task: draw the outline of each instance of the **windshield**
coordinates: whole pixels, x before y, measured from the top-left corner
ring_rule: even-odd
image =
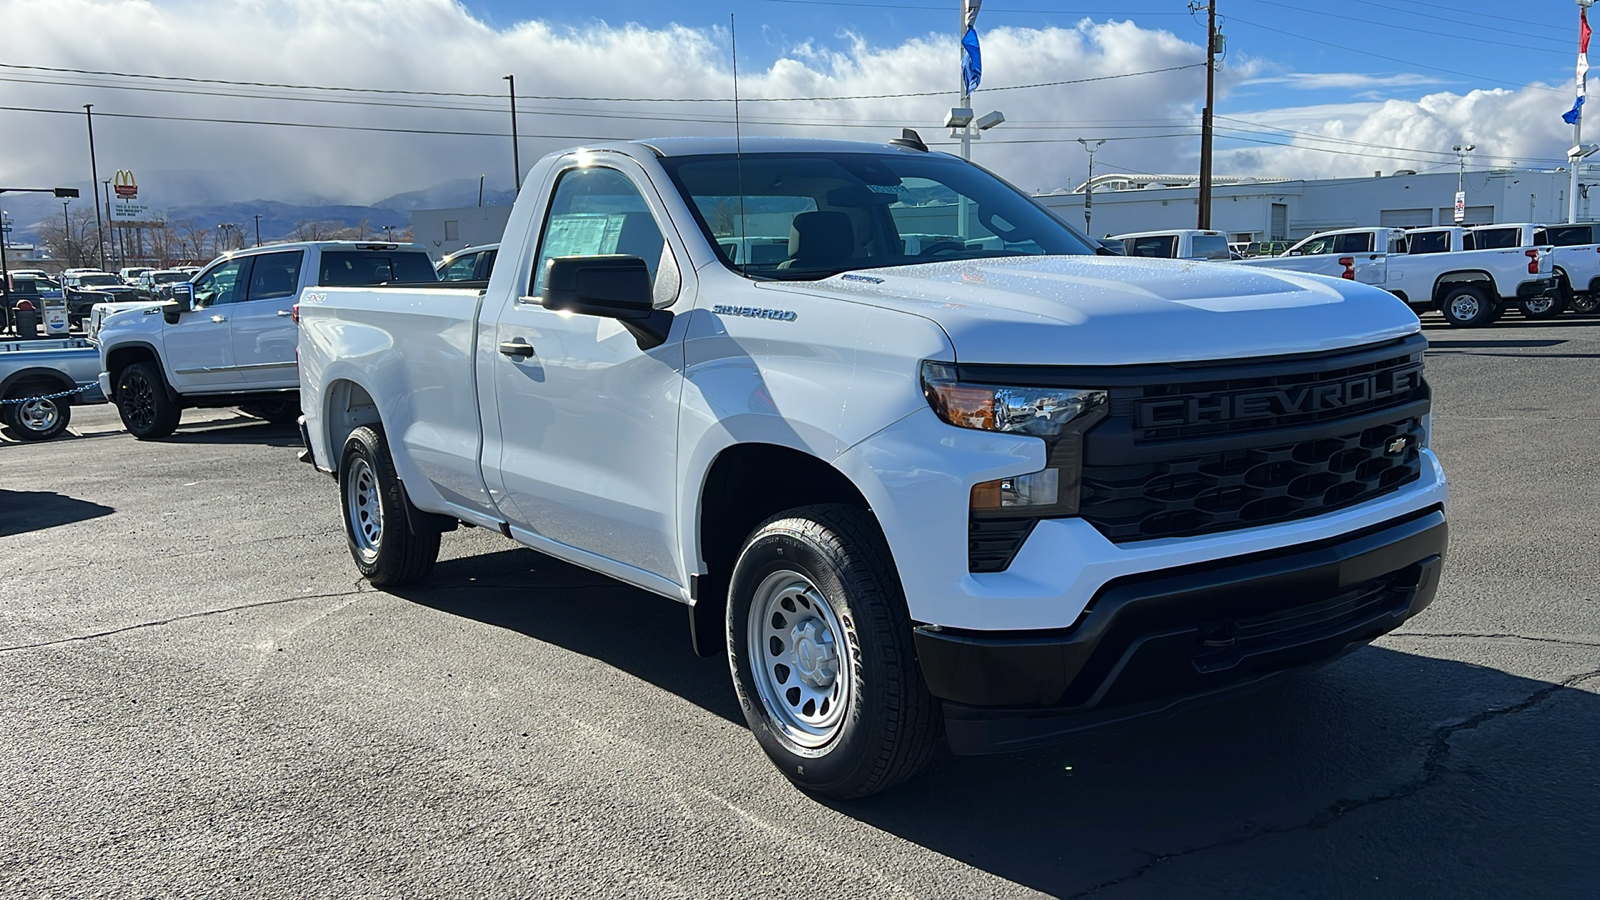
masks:
[[[118,277],[108,274],[102,275],[84,275],[79,277],[80,284],[86,286],[120,286],[124,284]]]
[[[895,153],[756,153],[737,160],[733,155],[669,157],[661,161],[727,267],[752,277],[813,280],[852,270],[951,260],[1051,254],[1093,255],[1091,243],[1003,181],[982,169],[946,155]]]
[[[166,272],[164,273],[154,273],[150,277],[153,282],[160,284],[185,281],[189,280],[189,274],[180,272]]]

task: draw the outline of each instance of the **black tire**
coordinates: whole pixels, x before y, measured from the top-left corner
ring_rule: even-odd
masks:
[[[136,362],[127,366],[118,374],[115,395],[118,411],[125,428],[136,438],[142,440],[154,440],[170,436],[178,425],[182,408],[169,397],[162,374],[151,362]]]
[[[833,799],[857,798],[880,791],[911,777],[927,764],[943,735],[940,708],[927,691],[914,651],[911,626],[902,590],[890,553],[871,515],[861,509],[840,505],[818,505],[789,510],[762,523],[747,539],[732,573],[726,622],[730,666],[737,697],[754,737],[775,765],[801,790]],[[778,634],[801,634],[786,645]],[[773,591],[792,582],[795,592]]]
[[[302,412],[298,401],[289,399],[262,401],[241,406],[240,411],[248,416],[263,419],[273,424],[285,424],[294,423]]]
[[[0,404],[0,422],[12,436],[23,441],[43,441],[52,439],[64,432],[70,423],[71,410],[69,398],[53,398]],[[59,384],[47,382],[35,382],[14,386],[5,398],[9,401],[18,401],[56,393],[62,389]]]
[[[1499,304],[1490,300],[1484,289],[1471,285],[1454,285],[1444,291],[1440,301],[1440,308],[1444,317],[1449,324],[1456,327],[1475,327],[1487,324],[1493,319]]]
[[[348,545],[359,572],[375,587],[389,587],[413,584],[427,577],[436,565],[441,534],[437,531],[413,532],[411,522],[420,518],[406,496],[382,432],[364,425],[352,432],[343,447],[338,474]]]
[[[1600,308],[1600,293],[1592,292],[1583,294],[1575,294],[1568,306],[1574,313],[1586,315],[1593,313]]]

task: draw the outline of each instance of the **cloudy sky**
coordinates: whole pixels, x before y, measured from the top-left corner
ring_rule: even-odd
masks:
[[[486,174],[489,188],[510,188],[512,169],[504,74],[516,74],[523,170],[543,153],[581,141],[673,134],[732,134],[730,12],[736,17],[744,133],[884,139],[911,125],[932,142],[958,82],[957,1],[897,0],[857,3],[792,0],[524,2],[473,0],[0,0],[0,186],[87,184],[89,165],[82,104],[93,103],[100,175],[132,168],[151,202],[218,202],[255,199],[367,203],[401,192]],[[1218,173],[1309,177],[1454,167],[1453,143],[1476,143],[1473,166],[1560,165],[1572,136],[1559,117],[1572,103],[1577,7],[1563,0],[1536,0],[1511,7],[1484,1],[1348,0],[1337,13],[1307,0],[1220,0],[1228,49],[1218,81]],[[986,73],[974,106],[1002,110],[1009,120],[976,146],[973,157],[1028,190],[1073,186],[1084,178],[1087,157],[1075,139],[1108,140],[1096,157],[1097,171],[1194,172],[1204,85],[1204,13],[1191,15],[1182,0],[990,0],[980,17]]]

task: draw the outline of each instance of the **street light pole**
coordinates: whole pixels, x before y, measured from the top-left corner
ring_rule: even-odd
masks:
[[[63,206],[64,233],[63,240],[65,252],[66,252],[68,267],[75,267],[75,261],[72,254],[72,241],[70,221],[68,210],[70,200],[63,199]]]
[[[1084,147],[1088,154],[1088,176],[1085,183],[1085,232],[1093,237],[1091,228],[1092,210],[1092,200],[1094,169],[1094,154],[1099,147],[1106,143],[1106,139],[1099,139],[1091,145],[1090,141],[1080,137],[1077,141]]]
[[[259,214],[254,214],[253,217],[254,221],[256,245],[257,247],[261,246],[260,221],[263,215]]]
[[[86,115],[91,163],[91,171],[92,177],[90,185],[92,193],[92,185],[98,181],[97,166],[92,125],[92,104],[84,104]],[[106,268],[105,245],[105,240],[102,222],[99,194],[95,194],[96,233],[99,246],[99,254],[102,271]]]
[[[66,216],[66,204],[70,198],[80,196],[77,188],[12,188],[0,187],[0,194],[12,192],[51,193],[58,198],[64,198],[64,220]],[[5,246],[7,240],[4,228],[4,212],[0,209],[0,290],[9,290],[9,274],[6,263]]]
[[[516,191],[520,194],[520,168],[519,145],[517,123],[517,115],[515,103],[515,88],[514,75],[507,75],[503,77],[509,84],[508,90],[510,103],[513,144],[514,170],[514,183]]]
[[[1456,196],[1457,203],[1456,207],[1455,220],[1458,223],[1464,222],[1465,215],[1464,180],[1465,161],[1467,154],[1475,149],[1475,145],[1471,144],[1453,146],[1452,150],[1458,155],[1459,164],[1458,175],[1458,188]]]

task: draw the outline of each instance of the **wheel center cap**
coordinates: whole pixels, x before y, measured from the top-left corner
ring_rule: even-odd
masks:
[[[792,662],[801,679],[813,687],[822,688],[829,686],[837,675],[838,658],[834,648],[833,636],[827,629],[819,627],[819,623],[813,619],[798,624],[791,630]]]

